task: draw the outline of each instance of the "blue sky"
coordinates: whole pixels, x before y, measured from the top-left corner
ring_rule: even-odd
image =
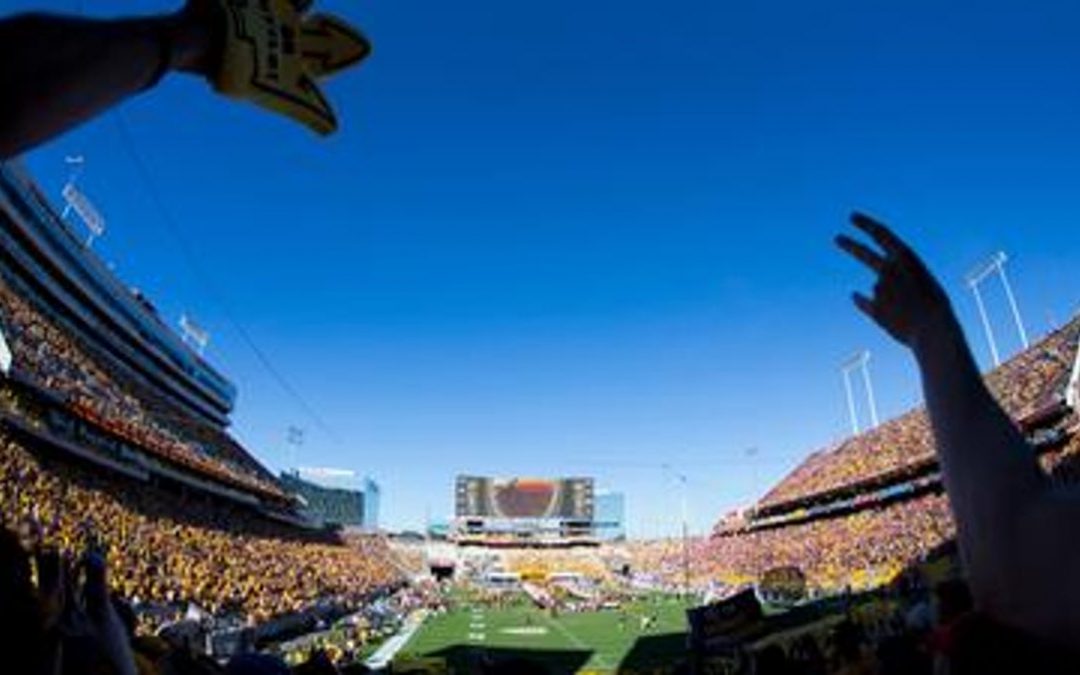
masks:
[[[64,154],[86,155],[82,185],[109,219],[109,232],[97,247],[127,281],[147,291],[171,321],[187,310],[214,333],[209,355],[241,387],[234,431],[272,468],[288,465],[285,428],[307,428],[299,464],[353,468],[382,482],[386,524],[407,527],[450,512],[452,479],[457,472],[541,475],[586,474],[627,493],[632,535],[674,532],[679,494],[666,463],[687,474],[692,527],[701,532],[725,509],[747,502],[812,450],[844,435],[848,423],[837,364],[857,348],[869,348],[881,412],[895,415],[919,399],[911,360],[850,308],[847,294],[869,277],[832,250],[830,239],[854,206],[882,215],[912,240],[945,279],[984,363],[988,357],[961,279],[971,264],[1003,248],[1030,332],[1039,334],[1077,310],[1076,256],[1080,242],[1080,44],[1074,39],[1080,11],[1076,3],[776,2],[439,2],[335,0],[322,6],[356,21],[375,41],[374,58],[326,87],[342,119],[342,131],[326,140],[249,107],[213,97],[202,83],[180,76],[121,108],[123,122],[195,260],[184,257],[123,144],[117,114],[109,115],[30,154],[28,163],[55,195],[66,177]],[[271,378],[231,328],[224,305],[332,429],[328,435]],[[102,16],[174,7],[174,3],[84,0],[86,13]],[[998,290],[988,297],[1004,352],[1018,346]],[[79,0],[6,0],[3,8],[75,9]]]

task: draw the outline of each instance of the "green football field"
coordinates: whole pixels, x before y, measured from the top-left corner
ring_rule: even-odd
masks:
[[[486,657],[501,661],[519,657],[543,662],[551,673],[639,671],[660,663],[671,663],[686,655],[686,623],[684,602],[671,598],[657,598],[627,605],[623,609],[583,613],[563,613],[556,617],[530,606],[497,609],[466,605],[454,611],[429,618],[394,661],[402,666],[416,657],[445,659],[455,672],[470,672],[469,664]],[[655,616],[655,624],[646,629],[641,628],[641,616]]]

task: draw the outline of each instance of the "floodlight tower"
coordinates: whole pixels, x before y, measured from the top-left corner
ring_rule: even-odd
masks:
[[[1028,337],[1019,310],[1017,302],[1005,271],[1004,266],[1008,259],[1004,252],[999,251],[972,269],[965,277],[966,283],[973,294],[987,340],[994,366],[1000,365],[1000,357],[994,335],[980,290],[980,285],[988,278],[996,274],[1002,284],[1006,297],[1021,343],[1025,349],[1029,346]]]
[[[304,444],[304,429],[300,427],[290,425],[286,431],[286,442],[289,447],[290,461],[292,468],[299,476],[299,471],[297,457],[300,446]]]
[[[85,157],[80,153],[75,155],[68,155],[64,157],[64,162],[69,168],[68,179],[65,186],[74,186],[85,167]],[[72,205],[69,201],[65,200],[67,202],[61,214],[61,219],[65,221],[72,209]]]
[[[690,598],[690,563],[688,519],[687,478],[686,474],[674,470],[670,464],[665,463],[661,466],[666,472],[670,472],[674,480],[679,484],[680,493],[681,532],[683,555],[683,583],[684,597]]]
[[[841,363],[840,369],[845,387],[846,396],[853,435],[858,434],[860,430],[851,380],[851,373],[857,370],[861,372],[865,393],[867,397],[867,404],[870,416],[871,428],[876,427],[879,422],[874,391],[869,371],[869,363],[871,359],[871,351],[863,349]]]

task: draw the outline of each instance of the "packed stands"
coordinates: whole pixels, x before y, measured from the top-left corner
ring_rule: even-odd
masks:
[[[309,526],[297,512],[295,498],[225,430],[235,391],[231,384],[168,331],[146,298],[125,288],[88,249],[78,247],[43,198],[26,200],[37,192],[20,189],[4,168],[0,206],[0,333],[12,356],[10,368],[0,376],[0,507],[4,526],[20,533],[27,548],[52,547],[77,555],[92,540],[107,548],[113,588],[134,606],[143,629],[154,629],[192,612],[225,625],[266,626],[319,608],[354,609],[373,594],[399,584],[404,577],[382,538],[361,536],[344,539]]]
[[[371,592],[399,581],[382,538],[351,538],[349,546],[324,535],[277,523],[241,507],[235,507],[181,490],[175,491],[80,466],[56,456],[40,456],[7,432],[0,435],[0,507],[7,527],[22,533],[28,544],[52,546],[71,551],[80,551],[91,537],[107,546],[114,588],[133,603],[151,626],[177,617],[192,603],[212,615],[234,615],[255,624],[304,609],[317,602],[329,600],[353,605]]]
[[[849,588],[866,589],[883,586],[905,569],[948,547],[955,538],[955,527],[936,463],[932,434],[924,411],[920,407],[829,449],[810,456],[749,510],[722,518],[710,537],[690,541],[690,576],[699,589],[711,583],[734,589],[757,583],[768,570],[791,566],[801,569],[814,593],[830,594]],[[1018,422],[1040,454],[1043,467],[1057,480],[1074,483],[1080,478],[1080,415],[1067,404],[1069,381],[1077,372],[1080,320],[1080,315],[985,376],[989,388]],[[680,540],[663,540],[626,546],[634,570],[645,570],[674,586],[684,577],[684,548]]]
[[[524,579],[546,580],[552,574],[574,574],[598,581],[608,579],[610,571],[601,558],[596,549],[587,548],[560,550],[556,549],[540,550],[527,549],[521,550],[507,550],[502,553],[502,560],[504,569],[518,574]]]
[[[940,547],[955,536],[955,528],[945,495],[934,493],[880,507],[858,510],[844,516],[811,520],[788,526],[753,530],[734,535],[718,536],[712,539],[706,549],[706,571],[711,577],[731,585],[753,583],[767,571],[778,567],[795,566],[804,572],[810,584],[818,589],[873,588],[888,582],[909,565]]]
[[[854,488],[865,484],[892,482],[905,475],[927,469],[935,464],[932,438],[925,412],[918,408],[843,442],[838,446],[812,455],[762,498],[756,508],[766,514],[844,488]],[[1077,342],[1080,337],[1080,315],[1042,340],[986,375],[987,384],[1006,410],[1021,422],[1063,401],[1065,385],[1075,361]]]
[[[394,564],[407,576],[420,576],[429,571],[429,560],[432,556],[423,541],[419,542],[404,541],[399,539],[392,538],[388,541]],[[453,567],[455,561],[451,558],[447,557],[438,562]]]
[[[172,465],[200,473],[231,486],[258,492],[272,498],[283,499],[287,496],[267,473],[222,431],[191,417],[152,393],[148,386],[139,384],[137,375],[123,372],[121,366],[94,352],[71,332],[63,328],[59,319],[50,318],[46,309],[35,305],[28,294],[17,292],[6,280],[0,280],[0,324],[14,357],[13,368],[14,376],[59,398],[74,415],[151,453]]]

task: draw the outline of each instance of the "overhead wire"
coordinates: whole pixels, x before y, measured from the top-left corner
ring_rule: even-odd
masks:
[[[203,270],[193,249],[183,231],[167,206],[148,166],[137,147],[122,112],[118,110],[114,116],[121,144],[133,163],[160,220],[177,244],[188,267],[205,292],[218,308],[230,326],[263,368],[283,391],[289,396],[327,437],[335,443],[340,444],[341,438],[299,391],[290,382],[239,321],[217,286]]]

